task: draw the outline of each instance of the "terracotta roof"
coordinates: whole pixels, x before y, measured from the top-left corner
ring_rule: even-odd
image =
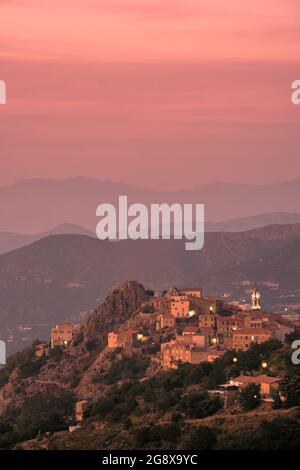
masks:
[[[183,332],[197,332],[199,331],[199,327],[195,325],[188,325],[184,327]]]
[[[251,328],[241,328],[235,331],[234,334],[235,335],[240,335],[238,334],[254,336],[257,335],[271,335],[272,333],[269,329],[263,328],[253,328],[249,327]]]
[[[53,329],[57,329],[65,327],[72,327],[73,329],[73,324],[69,322],[60,322],[62,323],[58,323]]]
[[[278,324],[281,325],[289,327],[294,328],[294,324],[290,320],[284,319],[280,318],[282,319],[277,319]]]
[[[237,321],[237,319],[238,319],[236,315],[231,315],[229,316],[218,316],[217,319],[218,322],[227,321]]]
[[[161,316],[165,318],[170,318],[175,319],[175,318],[171,313],[167,312],[163,312],[161,313],[157,316]]]
[[[138,330],[128,329],[129,330],[119,331],[121,330],[114,331],[109,332],[115,334],[129,335],[133,335],[139,332],[138,331]]]
[[[210,333],[210,332],[214,333],[214,328],[212,327],[205,326],[200,328],[200,332],[206,333]]]
[[[240,376],[233,379],[232,382],[234,382],[244,384],[255,383],[259,384],[261,383],[270,384],[279,382],[282,379],[277,377],[272,377],[264,375],[260,375],[258,376]]]
[[[202,288],[197,287],[193,288],[194,287],[191,287],[187,288],[180,288],[179,291],[202,291]]]

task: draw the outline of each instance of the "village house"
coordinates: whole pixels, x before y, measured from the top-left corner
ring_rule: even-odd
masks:
[[[182,296],[187,296],[199,298],[202,298],[202,288],[184,288],[179,290],[179,294]]]
[[[155,310],[160,312],[162,313],[166,313],[169,311],[170,307],[169,308],[170,303],[170,299],[165,297],[158,297],[160,298],[156,298],[150,299],[152,300],[148,302]]]
[[[280,378],[272,377],[264,375],[254,376],[244,376],[242,375],[231,380],[230,385],[236,386],[240,391],[248,385],[254,383],[260,386],[260,393],[263,399],[266,398],[272,398],[278,393]]]
[[[222,311],[224,304],[223,300],[219,299],[215,297],[205,297],[202,299],[201,306],[201,310],[203,314],[218,314]]]
[[[186,344],[183,342],[175,342],[173,343],[167,343],[162,350],[162,365],[164,369],[177,368],[179,363],[183,363],[198,364],[206,360],[207,354],[205,350],[202,350],[196,346],[192,344]]]
[[[161,313],[163,314],[159,314],[156,320],[156,329],[157,331],[162,330],[165,328],[171,328],[175,326],[176,324],[176,318],[172,315],[169,313]]]
[[[199,327],[196,325],[191,324],[189,325],[184,326],[182,333],[183,336],[188,335],[195,335],[199,334]]]
[[[200,314],[199,317],[199,329],[201,333],[205,334],[208,338],[209,345],[211,342],[212,344],[212,339],[216,337],[217,323],[217,315],[215,315],[210,313],[208,314]]]
[[[184,335],[177,335],[176,339],[170,342],[161,344],[161,348],[162,366],[167,369],[177,367],[177,363],[183,363],[198,364],[203,361],[207,360],[207,353],[206,349],[207,345],[207,339],[205,335],[197,334],[188,334]]]
[[[218,342],[224,345],[225,348],[233,348],[233,333],[238,329],[244,326],[244,316],[236,314],[229,316],[217,316],[216,322],[217,324],[217,332]]]
[[[170,304],[170,313],[176,318],[187,318],[189,317],[190,307],[190,301],[189,301],[187,296],[172,296]]]
[[[260,314],[256,314],[256,315],[249,313],[244,316],[244,325],[242,325],[246,328],[262,328],[266,325],[265,324],[269,322],[269,318]]]
[[[195,333],[185,333],[187,334],[177,335],[175,340],[174,341],[178,343],[192,344],[197,346],[198,347],[204,348],[208,345],[207,336],[203,334]]]
[[[217,319],[217,330],[219,335],[229,336],[230,335],[239,328],[245,327],[244,326],[244,316],[235,314],[237,315],[223,316],[218,316]]]
[[[271,339],[272,335],[272,331],[267,329],[253,328],[241,328],[233,333],[232,344],[232,348],[236,350],[246,351],[250,348],[252,344],[257,343],[255,344],[260,344]]]
[[[219,314],[222,312],[224,305],[224,301],[215,297],[200,297],[202,298],[192,297],[194,298],[190,298],[195,306],[197,306],[199,314],[205,315],[214,314]]]
[[[51,347],[52,349],[58,346],[62,347],[66,347],[69,346],[73,339],[74,329],[73,325],[71,323],[65,322],[63,323],[58,324],[53,328],[51,330]]]
[[[137,336],[138,332],[135,330],[128,330],[124,331],[113,331],[109,333],[108,334],[108,348],[113,349],[121,348],[125,350],[131,350],[133,346],[134,340]]]
[[[213,330],[216,330],[217,326],[217,316],[213,314],[209,313],[210,314],[203,314],[199,315],[199,327],[200,329],[205,328],[209,328]]]

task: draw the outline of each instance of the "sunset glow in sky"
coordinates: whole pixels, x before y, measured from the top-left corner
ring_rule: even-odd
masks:
[[[0,79],[7,83],[7,105],[0,107],[0,149],[1,161],[0,186],[16,180],[35,177],[58,178],[81,175],[107,180],[122,181],[157,188],[174,188],[195,186],[218,180],[259,183],[290,179],[300,176],[300,106],[291,105],[291,83],[300,77],[300,4],[298,0],[263,0],[259,2],[243,2],[238,0],[62,0],[0,0]]]

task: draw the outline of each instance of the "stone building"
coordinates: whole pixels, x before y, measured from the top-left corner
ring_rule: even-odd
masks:
[[[58,324],[51,330],[51,348],[57,347],[58,346],[62,347],[66,347],[70,345],[71,341],[73,340],[74,328],[72,324],[67,322],[62,323]]]
[[[109,333],[108,334],[108,348],[112,349],[121,348],[126,350],[130,350],[133,346],[134,340],[137,336],[138,332],[135,330],[127,330],[123,331],[113,331]]]
[[[233,333],[232,345],[233,349],[239,350],[246,351],[250,348],[252,344],[260,344],[271,339],[272,335],[272,331],[267,329],[255,328],[241,328]]]

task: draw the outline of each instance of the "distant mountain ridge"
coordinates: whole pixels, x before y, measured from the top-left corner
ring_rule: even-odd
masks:
[[[247,231],[266,226],[273,225],[280,225],[293,224],[300,223],[300,213],[275,212],[273,213],[263,214],[259,214],[255,216],[249,217],[244,217],[221,222],[216,223],[212,222],[206,222],[205,225],[207,231],[214,232],[218,232],[222,231],[227,232],[240,232]]]
[[[279,212],[279,213],[262,214],[247,218],[232,219],[232,220],[217,223],[209,222],[205,222],[205,232],[239,232],[248,231],[270,225],[282,225],[300,223],[300,214],[292,214]],[[92,237],[96,237],[96,234],[78,225],[72,224],[62,224],[52,229],[38,234],[29,235],[6,232],[0,232],[0,254],[2,254],[28,245],[48,236],[53,235],[66,234],[73,235],[86,235]]]
[[[182,189],[175,191],[157,191],[128,184],[105,181],[99,181],[89,178],[80,177],[61,180],[30,180],[20,181],[10,186],[0,187],[0,230],[17,233],[39,233],[61,224],[74,224],[82,226],[93,232],[97,223],[96,209],[99,204],[105,202],[117,204],[119,195],[128,195],[129,203],[138,202],[147,204],[156,203],[205,203],[205,220],[219,223],[221,221],[240,218],[253,217],[259,214],[282,213],[299,214],[300,184],[300,178],[287,182],[264,185],[253,185],[219,182],[205,185],[195,188]],[[274,223],[275,219],[266,223]]]
[[[71,224],[62,224],[48,231],[42,232],[43,233],[29,235],[6,232],[0,232],[0,254],[20,248],[26,246],[50,235],[69,234],[84,235],[93,237],[93,233],[84,228],[77,225]]]

